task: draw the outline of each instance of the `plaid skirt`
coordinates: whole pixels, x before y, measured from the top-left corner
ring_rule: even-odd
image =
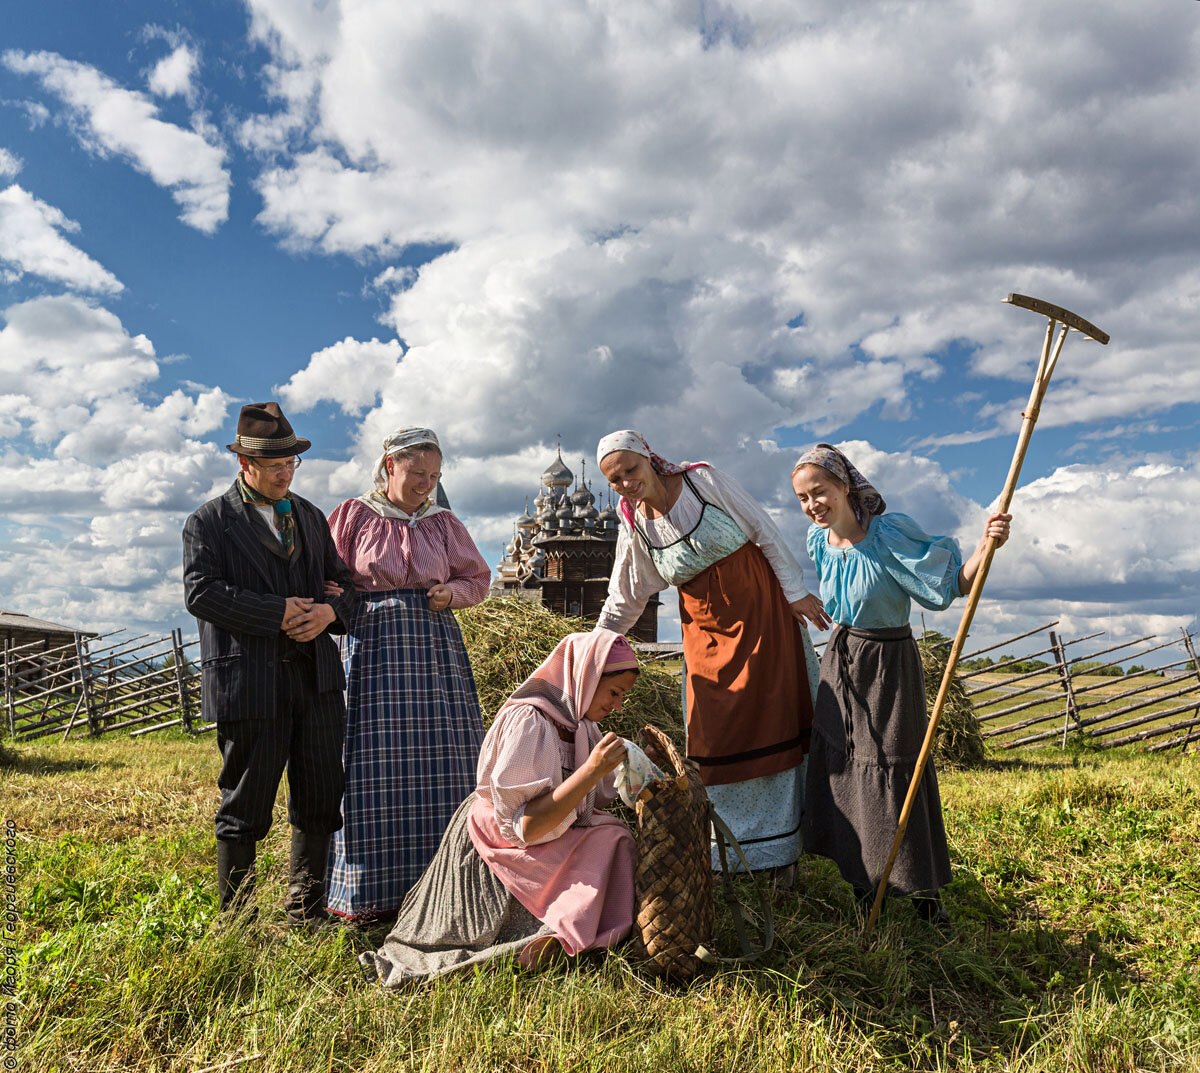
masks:
[[[349,916],[368,916],[396,909],[433,858],[455,809],[474,790],[476,766],[484,732],[475,684],[460,629],[452,611],[430,612],[425,589],[399,589],[361,594],[343,649],[347,681],[347,718],[344,755],[346,784],[342,807],[344,826],[333,837],[327,879],[327,904],[330,911]]]

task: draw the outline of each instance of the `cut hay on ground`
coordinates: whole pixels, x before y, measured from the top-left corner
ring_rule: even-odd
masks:
[[[964,687],[956,675],[951,684],[940,720],[933,755],[937,765],[944,768],[969,768],[984,764],[986,752],[979,725]],[[941,683],[950,649],[949,645],[930,643],[920,640],[918,644],[924,670],[927,710],[931,715]]]
[[[490,597],[478,606],[456,612],[472,665],[485,726],[489,726],[496,712],[511,693],[545,658],[563,637],[572,632],[591,632],[591,625],[581,619],[563,617],[537,604],[510,597]],[[683,726],[679,677],[643,659],[637,683],[626,699],[621,711],[606,717],[603,728],[638,741],[641,727],[649,723],[662,729],[682,748]]]

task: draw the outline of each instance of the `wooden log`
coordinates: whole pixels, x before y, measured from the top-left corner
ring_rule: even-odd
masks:
[[[1134,704],[1121,707],[1109,712],[1103,712],[1095,716],[1082,719],[1080,723],[1081,728],[1096,726],[1110,722],[1115,718],[1141,710],[1153,704],[1158,704],[1196,691],[1200,686],[1193,684],[1189,684],[1183,688],[1153,697]],[[985,732],[984,736],[992,736],[998,733],[1019,729],[1058,717],[1056,712],[1026,720],[1024,724],[1011,726],[994,731]],[[1054,731],[1040,736],[1039,740],[1053,736]]]
[[[5,634],[4,643],[4,679],[5,703],[8,721],[10,738],[15,737],[15,704],[12,673],[12,637]]]
[[[69,680],[53,687],[32,693],[23,694],[23,701],[27,704],[49,697],[70,693],[73,697],[78,690],[78,674],[79,668],[77,661],[59,671],[52,672],[48,677],[52,679],[70,676]]]
[[[960,659],[965,660],[976,658],[981,655],[999,648],[1006,647],[1016,641],[1051,628],[1058,624],[1058,619],[1048,624],[1025,632],[983,648],[964,654]],[[958,675],[960,679],[979,673],[985,673],[985,671],[973,671]],[[952,643],[948,641],[946,645]]]
[[[1114,694],[1107,694],[1097,699],[1078,705],[1080,712],[1098,707],[1102,707],[1128,697],[1163,688],[1166,683],[1162,682],[1153,682]],[[1080,691],[1076,689],[1076,697]]]
[[[127,719],[122,723],[115,723],[105,727],[101,732],[103,736],[118,730],[128,730],[132,726],[141,726],[146,723],[151,723],[156,719],[163,719],[175,713],[175,708],[168,708],[161,712],[151,712],[133,719]]]
[[[1106,721],[1119,715],[1133,711],[1152,703],[1157,703],[1183,695],[1198,687],[1189,687],[1182,690],[1151,698],[1140,705],[1130,706],[1097,716],[1083,719],[1079,725],[1085,727]],[[1163,684],[1157,682],[1126,691],[1078,706],[1080,712],[1098,707],[1106,706],[1124,698],[1149,691],[1163,688]],[[984,731],[982,736],[990,737],[1013,732],[1056,718],[1058,712],[1051,712],[999,728]]]
[[[53,717],[30,724],[18,729],[19,740],[28,740],[31,732],[47,727],[51,728],[49,732],[56,732],[59,727],[71,717],[71,713],[64,712]]]
[[[1191,663],[1186,659],[1155,667],[1149,667],[1142,670],[1129,672],[1120,677],[1123,682],[1149,675],[1155,675],[1170,669],[1176,668]],[[1076,687],[1075,692],[1077,697],[1083,694],[1092,692],[1096,690],[1110,687],[1115,682],[1102,682]],[[1089,705],[1081,705],[1082,708]]]
[[[152,704],[161,703],[174,695],[174,685],[169,683],[163,686],[159,687],[159,691],[135,702],[106,712],[106,718],[112,718],[133,710],[145,708]]]
[[[1079,718],[1079,713],[1075,702],[1070,673],[1063,648],[1056,633],[1052,631],[1050,635],[1056,658],[1056,668],[1058,672],[1060,683],[1065,695],[1065,703],[1064,722],[1060,748],[1065,749],[1067,740],[1067,734],[1070,722],[1073,718],[1078,728]]]
[[[190,732],[192,728],[192,714],[190,693],[185,682],[185,658],[182,640],[182,629],[172,630],[172,637],[174,657],[174,667],[179,704],[185,729]]]
[[[54,721],[56,725],[30,733],[22,734],[19,740],[23,742],[28,742],[57,733],[66,717],[63,717]]]
[[[1167,709],[1148,713],[1136,718],[1109,725],[1102,724],[1087,732],[1089,737],[1098,738],[1105,737],[1122,730],[1155,722],[1161,719],[1191,711],[1196,707],[1194,700]]]
[[[108,700],[118,702],[125,701],[149,691],[153,691],[175,686],[174,675],[170,668],[166,668],[144,675],[106,691]],[[137,685],[141,688],[126,688]]]
[[[976,715],[977,721],[981,723],[991,721],[1009,714],[1013,714],[1046,703],[1045,692],[1053,683],[1043,683],[1012,695],[1019,695],[1033,691],[1037,689],[1043,690],[1043,696],[1008,708],[982,715]],[[1057,710],[1049,717],[1057,718]],[[1056,699],[1052,693],[1050,700]]]
[[[1198,730],[1178,738],[1172,739],[1166,742],[1147,747],[1145,751],[1151,753],[1163,751],[1180,746],[1185,750],[1188,744],[1195,741],[1200,740],[1200,730]]]
[[[1057,625],[1058,619],[1048,624],[1025,632],[968,653],[964,653],[960,658],[960,662],[975,658],[981,655],[999,648],[1007,647],[1017,641],[1050,628]],[[960,679],[995,670],[995,666],[1003,666],[1003,663],[974,671],[968,672],[958,675]],[[948,647],[953,643],[950,639],[931,646],[937,649]],[[1014,662],[1026,657],[1018,657],[1009,662]],[[924,618],[922,614],[923,631],[924,633]]]
[[[1034,692],[1054,687],[1057,683],[1053,680],[1054,670],[1054,665],[1049,665],[1039,670],[1027,673],[1021,677],[1028,679],[1040,676],[1051,676],[1051,682],[1035,682],[1023,688],[1004,692],[994,699],[981,701],[972,705],[974,711],[978,713],[994,704],[1005,701]],[[978,693],[987,692],[992,689],[1002,689],[1002,685],[993,687],[987,687],[974,691]],[[991,718],[1000,713],[989,713],[985,715],[977,715],[979,719]]]
[[[993,690],[1014,682],[1033,677],[1040,674],[1050,673],[1057,664],[1039,670],[1029,671],[997,683],[979,687],[968,692],[968,696]],[[1142,638],[1135,641],[1127,642],[1093,653],[1082,655],[1066,661],[1066,666],[1072,666],[1081,662],[1092,659],[1096,656],[1100,655],[1139,643],[1150,638]],[[1143,652],[1101,665],[1101,667],[1111,666],[1129,659],[1134,659],[1165,646],[1175,642],[1166,642],[1166,644],[1154,647]],[[1103,631],[1087,636],[1063,643],[1062,646],[1064,648],[1070,645],[1102,635]],[[1020,695],[1024,692],[1028,692],[1031,690],[1028,689],[1008,694],[1008,697]],[[983,708],[996,701],[983,702],[975,706],[978,708]],[[1086,673],[1090,674],[1101,668],[1089,669]],[[1053,647],[1040,654],[1044,654],[1055,651]],[[1023,658],[1034,658],[1030,656]]]
[[[1116,747],[1141,741],[1171,733],[1200,726],[1200,718],[1193,718],[1163,727],[1153,728],[1106,743],[1107,747]]]
[[[1142,658],[1150,653],[1175,644],[1175,640],[1169,640],[1139,652],[1115,660],[1108,661],[1093,668],[1089,668],[1081,673],[1085,675],[1094,675],[1102,670],[1128,661]],[[1089,656],[1079,657],[1071,662],[1076,663],[1117,649],[1113,648],[1094,653]],[[1140,642],[1128,642],[1129,646]]]
[[[1195,705],[1185,704],[1112,726],[1087,731],[1088,737],[1099,737],[1124,729],[1174,715],[1191,709]],[[1082,726],[1100,727],[1117,715],[1143,709],[1151,704],[1160,703],[1163,698],[1155,698],[1134,706],[1128,706],[1116,713],[1094,717],[1089,720],[1083,720]],[[1058,735],[1057,729],[1000,744],[1002,748],[1009,749],[1039,742]],[[1198,687],[1194,685],[1189,687],[1188,692],[1194,692]]]
[[[110,651],[103,652],[106,658],[115,658],[129,655],[133,653],[164,645],[168,641],[166,637],[161,636],[141,644],[133,645],[131,641],[139,639],[134,638]],[[147,656],[141,659],[132,661],[128,660],[123,661],[124,665],[138,664],[146,661]],[[149,635],[138,635],[144,637]]]
[[[1054,653],[1053,645],[1049,648],[1013,658],[987,668],[971,671],[958,676],[960,680],[986,673],[994,673],[1001,668],[1030,660],[1039,656]],[[984,692],[1025,679],[1033,675],[1047,672],[1049,666],[1038,670],[1023,672],[1008,679],[976,687],[966,691],[968,696]],[[1102,636],[1104,631],[1098,632],[1062,643],[1065,647]]]
[[[166,722],[137,730],[130,731],[130,737],[133,738],[179,725],[184,722],[182,718],[178,718]]]
[[[83,704],[83,697],[82,693],[71,716],[70,721],[63,734],[63,741],[67,740],[68,736],[75,725],[79,712]]]
[[[80,678],[80,685],[88,722],[89,732],[95,734],[99,726],[98,716],[91,693],[91,687],[88,664],[85,655],[85,648],[80,636],[77,632],[75,636],[76,649]]]
[[[1180,630],[1183,635],[1183,643],[1190,657],[1198,681],[1200,681],[1200,661],[1192,644],[1191,635],[1184,627],[1180,627]],[[1182,751],[1186,751],[1190,738],[1186,738],[1182,743]],[[1197,708],[1196,715],[1200,717],[1200,708]]]

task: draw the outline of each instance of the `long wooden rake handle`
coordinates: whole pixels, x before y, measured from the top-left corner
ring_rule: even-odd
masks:
[[[879,916],[890,875],[903,840],[953,678],[975,614],[996,548],[995,539],[989,537],[985,545],[984,558],[974,579],[958,630],[953,642],[922,746],[901,813],[889,855],[879,879],[874,902],[864,929],[864,938],[870,935]],[[1012,461],[997,512],[1007,513],[1016,488],[1025,455],[1045,393],[1069,331],[1074,328],[1101,342],[1107,343],[1109,336],[1082,319],[1059,307],[1020,295],[1010,295],[1004,300],[1049,316],[1037,372],[1023,419]],[[1062,325],[1056,342],[1054,338],[1055,329],[1061,319]]]

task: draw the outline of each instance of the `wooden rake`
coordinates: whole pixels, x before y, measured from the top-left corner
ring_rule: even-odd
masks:
[[[1069,331],[1073,329],[1102,344],[1109,343],[1109,335],[1069,310],[1035,298],[1015,293],[1002,300],[1046,316],[1048,321],[1039,363],[1028,404],[1022,414],[1022,423],[1015,451],[997,513],[1007,513],[1016,487],[1027,448],[1040,411],[1041,404]],[[957,665],[985,584],[996,546],[993,538],[988,538],[982,563],[974,579],[958,630],[953,643],[913,776],[904,803],[891,849],[879,880],[873,905],[864,930],[864,938],[870,935],[878,918],[891,872],[902,843]],[[1061,328],[1055,341],[1055,330],[1060,324]]]

